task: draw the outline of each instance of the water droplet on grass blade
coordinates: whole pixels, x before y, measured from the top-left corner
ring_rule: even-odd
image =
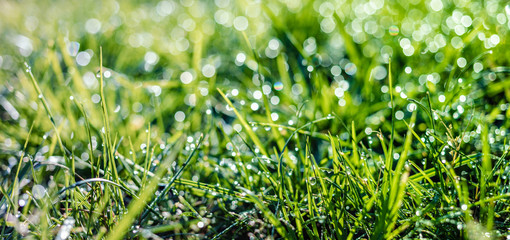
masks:
[[[390,26],[389,30],[389,34],[392,36],[397,36],[399,34],[399,30],[398,26],[394,25]]]
[[[24,61],[25,68],[26,66],[26,70],[27,74],[29,72],[31,72],[31,68],[26,61],[25,63]]]
[[[247,29],[248,27],[248,19],[246,17],[242,16],[239,16],[234,19],[234,25],[235,29],[239,31],[243,31]]]
[[[206,78],[210,78],[214,76],[216,72],[216,70],[214,66],[210,64],[207,64],[202,67],[202,72],[203,76],[208,77]]]
[[[197,227],[199,228],[203,228],[205,226],[204,223],[205,222],[201,222],[201,221],[197,223]]]
[[[279,115],[276,113],[271,113],[271,118],[273,121],[277,121],[279,119]]]
[[[41,185],[34,185],[32,188],[32,193],[34,197],[34,198],[38,199],[42,199],[44,196],[46,192],[46,189]]]
[[[398,110],[395,114],[396,119],[398,120],[402,120],[404,117],[404,112],[403,112],[399,110],[399,112]]]
[[[179,111],[175,113],[174,117],[177,122],[183,122],[185,118],[185,113],[181,111]]]
[[[274,83],[274,89],[278,91],[281,91],[282,90],[284,86],[282,82],[278,82]]]
[[[317,182],[315,177],[310,177],[308,182],[309,182],[310,185],[315,185],[316,183]]]
[[[78,53],[80,47],[80,43],[76,42],[69,42],[67,46],[67,49],[70,56],[75,57]]]
[[[86,20],[85,27],[86,31],[90,33],[91,34],[95,34],[99,32],[101,28],[101,22],[97,19],[93,18]]]
[[[76,61],[78,65],[82,66],[86,66],[90,63],[91,57],[91,56],[88,52],[84,51],[80,52],[76,55]]]
[[[189,72],[184,72],[180,75],[180,79],[183,84],[188,84],[192,82],[193,80],[193,75]]]
[[[75,221],[73,218],[66,218],[68,219],[64,220],[62,227],[60,229],[58,234],[56,238],[58,240],[63,240],[68,238],[73,227],[74,227]]]

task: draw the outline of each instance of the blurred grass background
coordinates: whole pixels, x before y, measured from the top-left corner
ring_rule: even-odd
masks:
[[[463,204],[483,205],[485,197],[506,195],[508,115],[508,32],[510,28],[510,7],[503,1],[382,1],[246,1],[217,0],[213,1],[0,1],[0,8],[0,118],[0,132],[3,236],[56,236],[65,219],[73,219],[72,231],[76,238],[100,237],[116,225],[130,202],[148,191],[160,164],[168,163],[169,173],[161,173],[159,187],[155,185],[157,209],[143,208],[139,219],[134,216],[129,237],[152,238],[219,237],[351,238],[390,237],[460,237],[480,221],[490,236],[501,236],[508,230],[506,202],[457,215],[448,211],[462,209]],[[377,177],[385,174],[384,165],[397,172],[408,171],[424,187],[408,190],[405,209],[399,210],[397,220],[386,221],[379,213],[392,208],[385,205],[384,182],[396,187],[400,181]],[[324,182],[309,184],[312,180],[329,179],[342,189],[363,179],[367,185],[335,193]],[[71,194],[54,208],[50,210],[61,189],[71,186]],[[441,161],[457,170],[445,180],[436,172],[449,171],[434,163]],[[112,181],[108,183],[73,184],[92,177]],[[442,206],[427,216],[416,212],[436,204]],[[436,171],[427,185],[420,169]],[[374,200],[379,210],[358,208]],[[345,205],[324,201],[322,199],[347,199]],[[349,176],[349,167],[360,171],[352,180]],[[81,213],[94,210],[96,204],[104,214]],[[339,161],[344,153],[354,165]],[[344,223],[328,227],[324,220]],[[115,184],[130,190],[132,195],[118,189]],[[35,196],[41,186],[45,196]],[[293,135],[294,130],[305,125],[302,131]],[[31,223],[30,216],[36,216],[38,223]],[[405,167],[396,163],[409,159]],[[102,50],[102,71],[100,67],[100,46]],[[390,71],[394,82],[388,82]]]

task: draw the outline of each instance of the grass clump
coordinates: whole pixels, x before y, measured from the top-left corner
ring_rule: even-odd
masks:
[[[505,37],[510,29],[510,7],[499,1],[352,1],[161,1],[152,3],[105,1],[99,3],[87,1],[32,1],[0,3],[0,76],[0,177],[0,237],[7,239],[31,238],[50,239],[354,239],[500,239],[509,237],[508,126],[508,43]]]

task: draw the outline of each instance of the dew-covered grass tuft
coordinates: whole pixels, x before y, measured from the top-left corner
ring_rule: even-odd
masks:
[[[252,0],[176,1],[65,1],[30,0],[19,2],[0,1],[0,239],[399,239],[510,239],[510,175],[509,148],[510,54],[507,37],[510,32],[510,5],[503,1],[434,0],[430,1],[336,0],[256,1]]]

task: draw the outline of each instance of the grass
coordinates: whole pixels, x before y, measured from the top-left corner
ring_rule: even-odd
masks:
[[[411,239],[501,239],[510,237],[508,134],[509,68],[508,33],[510,29],[510,7],[499,1],[303,1],[165,1],[146,3],[135,1],[44,1],[0,2],[0,79],[0,235],[2,239]]]

